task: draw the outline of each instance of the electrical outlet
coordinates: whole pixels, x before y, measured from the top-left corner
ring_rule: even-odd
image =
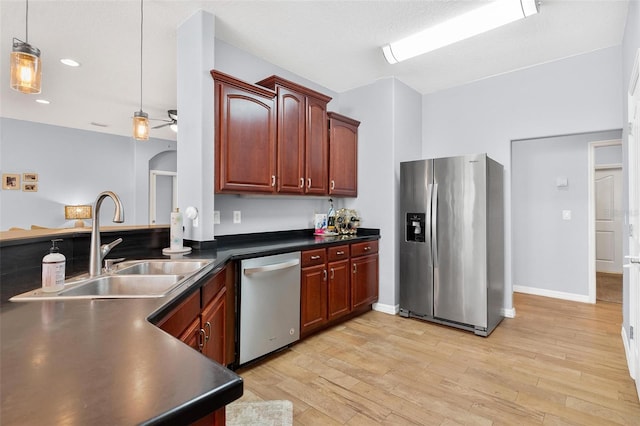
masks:
[[[233,214],[233,223],[236,224],[240,224],[241,222],[241,211],[234,211]]]
[[[213,223],[214,224],[220,224],[220,211],[218,211],[214,210]]]

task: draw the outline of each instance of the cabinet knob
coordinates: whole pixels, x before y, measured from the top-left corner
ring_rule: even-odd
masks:
[[[326,281],[327,279],[327,271],[325,268],[323,271],[323,280]]]
[[[331,180],[331,190],[334,190],[335,188],[335,180]]]
[[[313,255],[309,258],[312,260],[317,260],[321,258],[321,256],[319,255]]]
[[[335,276],[335,272],[334,268],[331,268],[331,274],[330,279],[333,280]]]
[[[205,343],[206,334],[204,330],[204,329],[201,328],[198,333],[198,346],[200,351],[202,351],[204,347]]]
[[[311,182],[312,182],[311,178],[308,178],[307,181],[307,188],[310,189],[311,187]]]
[[[353,266],[353,272],[354,274],[357,273],[357,264],[354,263]]]
[[[365,247],[364,246],[364,251],[370,251],[371,249],[371,247],[369,246]]]
[[[272,175],[271,180],[271,186],[274,187],[276,182],[276,176],[274,175]]]
[[[339,255],[343,255],[346,253],[343,251],[337,251],[336,254]]]
[[[304,186],[304,179],[302,176],[300,179],[301,181],[300,188],[303,188]]]

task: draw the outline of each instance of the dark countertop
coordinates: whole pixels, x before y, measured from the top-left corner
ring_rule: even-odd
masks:
[[[202,279],[163,298],[19,302],[3,304],[0,316],[1,407],[0,418],[4,424],[186,424],[233,401],[242,395],[242,379],[233,372],[209,359],[153,325],[150,321],[169,311],[186,294],[201,285]],[[378,239],[379,235],[370,234],[344,238],[325,238],[299,235],[289,238],[269,238],[261,241],[233,240],[218,244],[217,250],[195,250],[184,258],[214,259],[209,269],[214,271],[224,266],[228,261],[339,244]],[[158,250],[142,250],[137,258],[167,258]],[[24,278],[34,288],[39,287],[39,277]]]

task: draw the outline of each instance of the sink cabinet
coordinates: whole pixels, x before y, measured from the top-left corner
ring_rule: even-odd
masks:
[[[327,104],[332,98],[310,89],[274,75],[256,83],[277,92],[277,171],[276,180],[277,192],[282,193],[323,195],[328,193],[328,155]]]
[[[192,293],[166,316],[158,322],[157,326],[220,364],[225,365],[233,362],[235,357],[234,339],[233,335],[234,321],[233,303],[234,297],[234,268],[228,265],[205,282],[203,286]],[[225,425],[225,409],[222,408],[194,423],[198,425]]]
[[[328,112],[329,132],[329,195],[336,195],[353,197],[357,197],[357,165],[358,129],[360,122],[339,114],[332,112]]]

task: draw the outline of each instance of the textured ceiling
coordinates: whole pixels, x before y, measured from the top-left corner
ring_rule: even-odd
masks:
[[[627,0],[543,0],[538,14],[454,45],[393,65],[386,64],[380,49],[382,45],[479,6],[484,0],[388,1],[185,1],[145,0],[144,83],[144,109],[151,117],[165,118],[167,109],[176,108],[176,27],[200,8],[216,15],[216,37],[232,45],[337,92],[368,84],[380,78],[394,76],[421,93],[428,93],[527,67],[621,44],[628,6]],[[0,115],[7,117],[130,136],[130,117],[139,107],[139,2],[110,0],[30,0],[29,5],[29,42],[43,51],[43,91],[41,95],[23,95],[9,89],[8,61],[12,37],[25,38],[25,0],[0,0],[0,79]],[[71,69],[57,61],[65,56],[80,60],[82,67]],[[174,139],[176,134],[166,128],[151,131],[154,137]],[[50,106],[33,102],[38,96],[50,100]],[[91,122],[108,124],[105,128],[95,127]]]

